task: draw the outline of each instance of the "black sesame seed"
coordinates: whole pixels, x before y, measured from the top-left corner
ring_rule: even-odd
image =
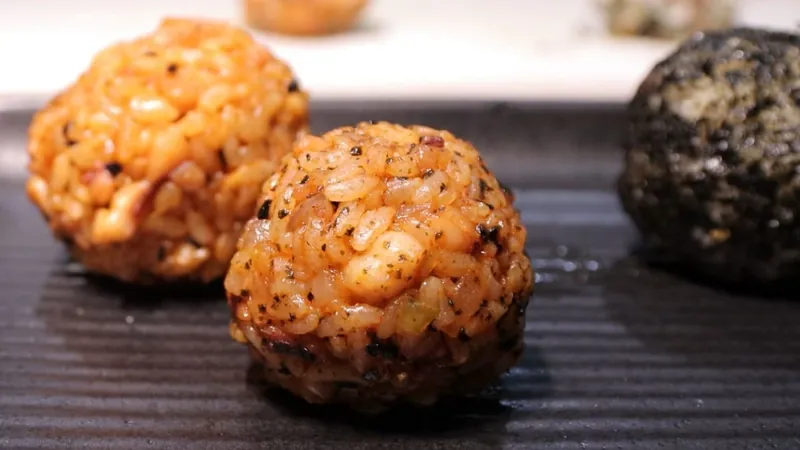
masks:
[[[192,237],[191,236],[187,236],[189,237],[186,237],[186,241],[193,246],[197,248],[201,248],[202,246],[202,244],[200,243]]]
[[[168,65],[167,68],[168,73],[173,74],[178,70],[178,65],[174,63],[172,63]]]
[[[259,303],[258,308],[259,313],[263,314],[266,313],[266,305],[262,304],[260,304]]]
[[[327,244],[323,244],[321,247],[321,249],[323,252],[326,251],[327,248]]]
[[[443,232],[441,231],[437,231],[434,236],[436,241],[437,240],[439,239],[443,236]]]
[[[470,340],[470,337],[466,332],[465,328],[461,327],[458,334],[458,339],[462,342],[466,342]]]
[[[250,295],[250,294],[249,290],[245,289],[242,289],[240,292],[240,296],[245,297],[249,297]]]
[[[249,270],[251,267],[251,261],[249,260],[245,262],[244,265],[245,270]]]
[[[349,237],[350,235],[351,237],[354,231],[354,227],[351,226],[346,230],[345,235]]]
[[[353,156],[361,156],[362,154],[362,148],[359,146],[355,146],[351,148],[350,153]]]
[[[270,211],[270,207],[272,202],[271,200],[265,200],[262,204],[257,213],[257,218],[261,220],[267,219],[269,215]]]
[[[62,130],[62,134],[64,138],[66,146],[70,146],[75,145],[77,141],[74,140],[69,137],[69,131],[72,125],[72,121],[68,121],[63,125]]]
[[[295,92],[299,90],[299,84],[296,80],[292,79],[287,88],[289,93]]]
[[[440,186],[440,193],[445,191],[447,187],[445,183],[441,183]]]
[[[277,216],[280,219],[282,219],[289,215],[289,211],[285,209],[282,209],[278,211]]]
[[[301,180],[299,183],[301,185],[305,184],[309,179],[309,175],[305,175]]]
[[[307,298],[309,301],[313,301],[315,297],[314,296],[312,292],[308,292],[307,297]]]
[[[223,171],[226,171],[228,166],[226,157],[223,150],[219,149],[218,151],[217,149],[217,156],[220,163],[220,165]]]
[[[113,176],[117,176],[118,174],[122,172],[123,168],[121,164],[117,162],[110,162],[105,165],[105,169]]]
[[[496,226],[488,229],[482,224],[479,224],[476,228],[481,238],[484,243],[491,243],[498,244],[498,235],[500,227]]]
[[[480,199],[483,200],[487,191],[491,190],[491,189],[488,185],[484,179],[480,179],[479,182]]]

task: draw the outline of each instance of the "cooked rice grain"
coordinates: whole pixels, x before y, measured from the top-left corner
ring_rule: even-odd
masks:
[[[441,394],[461,392],[486,385],[515,363],[521,352],[525,310],[532,287],[532,269],[524,250],[526,234],[512,197],[486,168],[476,149],[447,132],[418,126],[408,128],[387,123],[365,124],[337,129],[319,137],[303,135],[282,162],[282,168],[265,183],[257,217],[247,223],[225,282],[233,314],[232,334],[248,344],[265,367],[266,378],[312,402],[345,402],[361,407],[376,407],[398,400],[429,404]]]
[[[307,124],[307,95],[296,88],[292,70],[240,29],[222,23],[166,18],[153,33],[132,41],[113,45],[100,52],[82,76],[35,115],[29,131],[30,173],[26,191],[43,213],[55,235],[69,243],[72,253],[89,269],[135,283],[184,279],[208,281],[224,274],[244,223],[252,215],[262,183],[274,172],[280,158],[288,152],[299,130]]]

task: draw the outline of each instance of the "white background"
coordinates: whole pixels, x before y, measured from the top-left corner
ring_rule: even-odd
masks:
[[[675,44],[642,40],[620,40],[605,38],[586,28],[596,27],[597,15],[591,0],[373,0],[358,31],[330,38],[295,39],[259,33],[258,37],[295,68],[303,84],[316,98],[330,99],[345,98],[455,98],[624,101],[653,63],[665,55]],[[202,16],[241,22],[240,0],[0,0],[0,101],[38,102],[71,81],[88,63],[93,53],[113,41],[148,32],[165,15]],[[800,0],[741,0],[741,19],[746,24],[795,27],[800,20]]]

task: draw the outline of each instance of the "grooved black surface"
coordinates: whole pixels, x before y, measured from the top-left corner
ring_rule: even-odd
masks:
[[[20,180],[0,181],[0,448],[242,448],[363,449],[450,448],[479,449],[800,448],[800,302],[730,295],[642,265],[627,254],[636,237],[608,187],[618,167],[613,132],[598,134],[604,123],[615,124],[618,110],[576,111],[555,108],[509,109],[453,105],[434,109],[320,108],[314,124],[319,130],[367,116],[433,124],[475,140],[498,175],[517,186],[518,203],[529,231],[528,250],[538,271],[536,293],[528,311],[527,348],[522,361],[495,388],[469,399],[449,400],[432,410],[396,412],[380,419],[359,417],[342,409],[310,407],[249,380],[247,352],[227,336],[228,311],[219,292],[159,292],[128,288],[89,278],[50,237],[37,212],[26,201]],[[1,121],[4,142],[22,142],[26,112]]]

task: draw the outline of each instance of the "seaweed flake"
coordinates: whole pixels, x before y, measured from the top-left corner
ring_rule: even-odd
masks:
[[[274,341],[270,343],[271,345],[271,349],[276,353],[294,356],[298,357],[308,362],[312,362],[316,360],[316,355],[303,345],[297,344],[296,345],[285,341]]]
[[[399,357],[399,349],[393,341],[379,339],[374,332],[369,332],[370,342],[365,348],[366,353],[370,356],[375,357],[381,357],[389,359],[393,359]]]

